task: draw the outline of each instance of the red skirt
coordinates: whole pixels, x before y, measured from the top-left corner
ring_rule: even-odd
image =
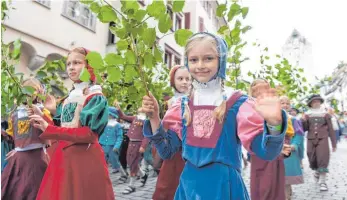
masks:
[[[41,182],[47,167],[47,161],[44,152],[42,148],[38,149],[30,150],[29,151],[17,152],[8,161],[8,163],[3,172],[1,176],[1,200],[34,200],[36,197],[40,187]]]
[[[163,161],[157,181],[156,188],[152,198],[154,199],[152,200],[173,200],[178,186],[180,177],[185,164],[185,162],[182,157],[181,153],[183,152],[179,151],[170,159],[166,160]]]
[[[115,200],[114,194],[102,148],[98,143],[88,144],[78,144],[68,145],[68,143],[60,140],[52,156],[47,170],[45,174],[38,194],[36,200],[64,200],[73,199],[93,200],[99,199],[106,200]]]

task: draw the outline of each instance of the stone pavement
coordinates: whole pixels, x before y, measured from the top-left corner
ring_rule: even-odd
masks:
[[[347,139],[342,139],[341,143],[338,144],[337,152],[331,154],[331,156],[329,168],[330,172],[327,177],[327,183],[330,191],[320,192],[319,189],[319,185],[315,183],[313,177],[313,173],[311,169],[309,169],[307,157],[304,161],[304,177],[305,183],[300,185],[293,186],[293,196],[292,200],[347,200]],[[123,195],[122,192],[127,185],[125,184],[117,184],[117,180],[119,177],[119,173],[115,174],[111,174],[111,179],[116,197],[117,200],[151,200],[152,195],[154,191],[156,182],[156,178],[150,176],[147,183],[143,188],[139,187],[139,181],[135,184],[136,188],[136,192],[129,195]],[[249,183],[250,181],[249,177],[250,165],[242,172],[246,186],[249,187]],[[150,174],[151,176],[153,172],[151,170]]]

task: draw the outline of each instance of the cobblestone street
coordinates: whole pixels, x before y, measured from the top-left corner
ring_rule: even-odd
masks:
[[[330,172],[327,178],[327,182],[329,190],[325,192],[319,192],[319,185],[315,183],[313,177],[311,168],[309,169],[308,161],[305,157],[304,164],[304,177],[305,183],[293,187],[293,196],[292,200],[347,200],[347,139],[343,139],[338,145],[337,151],[334,153],[332,153],[329,168]],[[150,176],[147,183],[144,188],[139,187],[139,181],[137,181],[136,188],[136,192],[129,195],[123,195],[122,192],[127,185],[125,184],[117,184],[117,180],[119,177],[119,173],[115,174],[111,174],[111,180],[113,184],[116,197],[117,200],[150,200],[154,191],[155,186],[156,182],[156,178],[152,177],[153,170],[151,171]],[[244,179],[245,183],[249,188],[249,181],[250,183],[249,175],[250,165],[242,172]]]

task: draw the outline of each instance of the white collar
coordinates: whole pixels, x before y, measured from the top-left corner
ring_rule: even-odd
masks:
[[[210,81],[206,83],[199,83],[198,81],[194,80],[193,79],[193,83],[192,83],[195,90],[212,90],[221,89],[221,80],[218,76],[217,78]]]
[[[314,116],[323,116],[328,113],[327,112],[323,107],[319,107],[321,108],[315,109],[312,108],[308,110],[306,114],[313,117]]]
[[[82,82],[80,83],[74,83],[73,86],[74,86],[73,90],[71,90],[68,97],[66,98],[69,100],[73,100],[75,98],[79,98],[84,96],[84,92],[83,94],[84,89],[88,88],[89,84],[88,82]]]
[[[89,83],[87,82],[81,82],[79,83],[75,83],[73,84],[74,88],[74,90],[83,90],[89,86]]]
[[[186,94],[185,93],[181,93],[175,90],[174,95],[175,98],[179,98],[185,96]]]

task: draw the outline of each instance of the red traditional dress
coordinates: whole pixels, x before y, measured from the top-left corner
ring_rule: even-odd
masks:
[[[49,125],[40,137],[43,139],[56,140],[58,141],[47,170],[44,177],[37,197],[37,200],[111,200],[115,199],[111,181],[110,180],[107,166],[104,157],[103,151],[98,141],[98,137],[102,133],[108,121],[108,116],[107,101],[101,92],[101,87],[97,85],[90,86],[88,83],[83,82],[74,84],[74,90],[72,90],[61,106],[56,109],[60,119],[61,127]]]

